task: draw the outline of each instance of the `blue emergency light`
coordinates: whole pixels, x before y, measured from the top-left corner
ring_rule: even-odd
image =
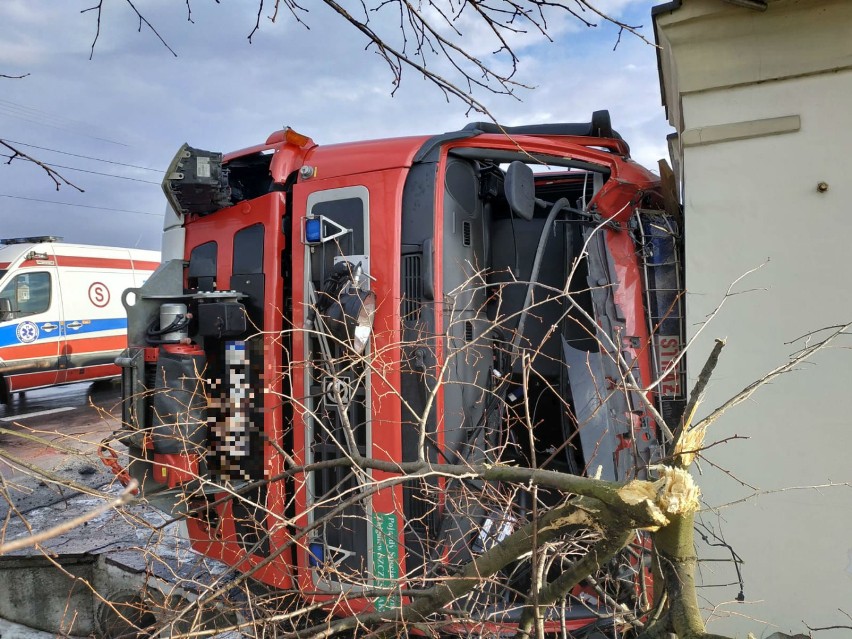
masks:
[[[320,215],[315,217],[305,218],[304,223],[304,242],[307,244],[321,244],[338,238],[353,231],[341,225],[332,219]]]
[[[305,219],[305,241],[310,244],[322,243],[322,219],[319,218]]]
[[[309,544],[309,552],[308,561],[310,567],[316,567],[322,564],[324,561],[325,548],[323,543],[314,542]]]

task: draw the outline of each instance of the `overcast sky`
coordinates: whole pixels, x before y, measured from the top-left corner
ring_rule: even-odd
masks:
[[[317,0],[301,2],[312,11],[302,16],[310,29],[295,23],[283,9],[274,25],[264,16],[251,44],[247,39],[256,19],[258,0],[192,0],[191,24],[183,0],[136,0],[135,4],[177,54],[176,58],[135,16],[124,0],[106,0],[93,59],[88,58],[97,26],[95,12],[80,13],[96,0],[1,0],[0,5],[0,75],[30,74],[22,79],[0,79],[0,138],[20,144],[20,149],[52,165],[86,192],[64,186],[58,191],[40,168],[21,162],[0,166],[0,237],[59,235],[72,242],[159,249],[164,199],[159,185],[164,169],[181,143],[223,153],[262,142],[271,132],[288,125],[320,144],[412,134],[433,134],[458,129],[482,115],[465,116],[466,106],[445,96],[408,70],[399,90],[391,97],[392,75],[374,52],[364,50],[366,39]],[[537,88],[518,92],[521,100],[477,94],[502,124],[587,121],[593,110],[607,108],[638,161],[652,168],[665,154],[668,128],[661,106],[654,48],[626,34],[614,52],[618,29],[606,24],[590,30],[569,17],[550,16],[548,23],[554,43],[534,34],[512,39],[521,60],[517,80]],[[597,4],[628,23],[644,25],[642,32],[652,41],[649,0],[597,0]],[[465,46],[484,55],[495,48],[480,29],[472,28],[464,15]],[[371,26],[393,34],[394,14],[373,16]],[[357,12],[360,1],[343,2]]]

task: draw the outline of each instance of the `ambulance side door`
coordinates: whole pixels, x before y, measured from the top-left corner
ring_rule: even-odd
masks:
[[[34,263],[19,269],[0,291],[0,357],[5,364],[7,381],[12,392],[56,384],[58,377],[58,361],[62,340],[61,298],[57,270],[52,260],[43,260],[39,263]]]
[[[62,306],[64,339],[60,352],[60,371],[59,383],[67,383],[116,375],[118,371],[114,366],[114,360],[126,346],[127,319],[125,311],[121,303],[122,292],[135,284],[127,251],[103,248],[92,250],[92,255],[58,256],[59,264],[66,262],[70,265],[59,269],[63,295]]]

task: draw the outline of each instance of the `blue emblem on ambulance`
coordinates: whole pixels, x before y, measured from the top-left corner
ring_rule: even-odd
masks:
[[[16,329],[16,335],[18,340],[23,343],[30,343],[39,338],[39,329],[37,325],[29,320],[19,323]]]

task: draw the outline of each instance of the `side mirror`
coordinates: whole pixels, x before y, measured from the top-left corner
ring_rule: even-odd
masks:
[[[350,345],[355,354],[360,355],[365,352],[373,326],[376,304],[376,298],[373,292],[346,286],[339,294],[338,298],[334,300],[323,317],[333,336],[339,340]]]
[[[0,298],[0,321],[5,321],[13,318],[13,313],[11,304],[11,300],[7,298]]]
[[[534,217],[535,197],[534,175],[531,168],[522,162],[514,160],[509,166],[506,173],[504,187],[505,196],[512,211],[520,217],[526,220],[530,220]]]
[[[360,262],[356,265],[343,259],[335,265],[323,285],[323,289],[317,302],[317,309],[332,336],[343,343],[348,344],[358,356],[365,352],[372,331],[376,307],[376,296],[372,291],[360,289],[361,280],[365,277]]]

